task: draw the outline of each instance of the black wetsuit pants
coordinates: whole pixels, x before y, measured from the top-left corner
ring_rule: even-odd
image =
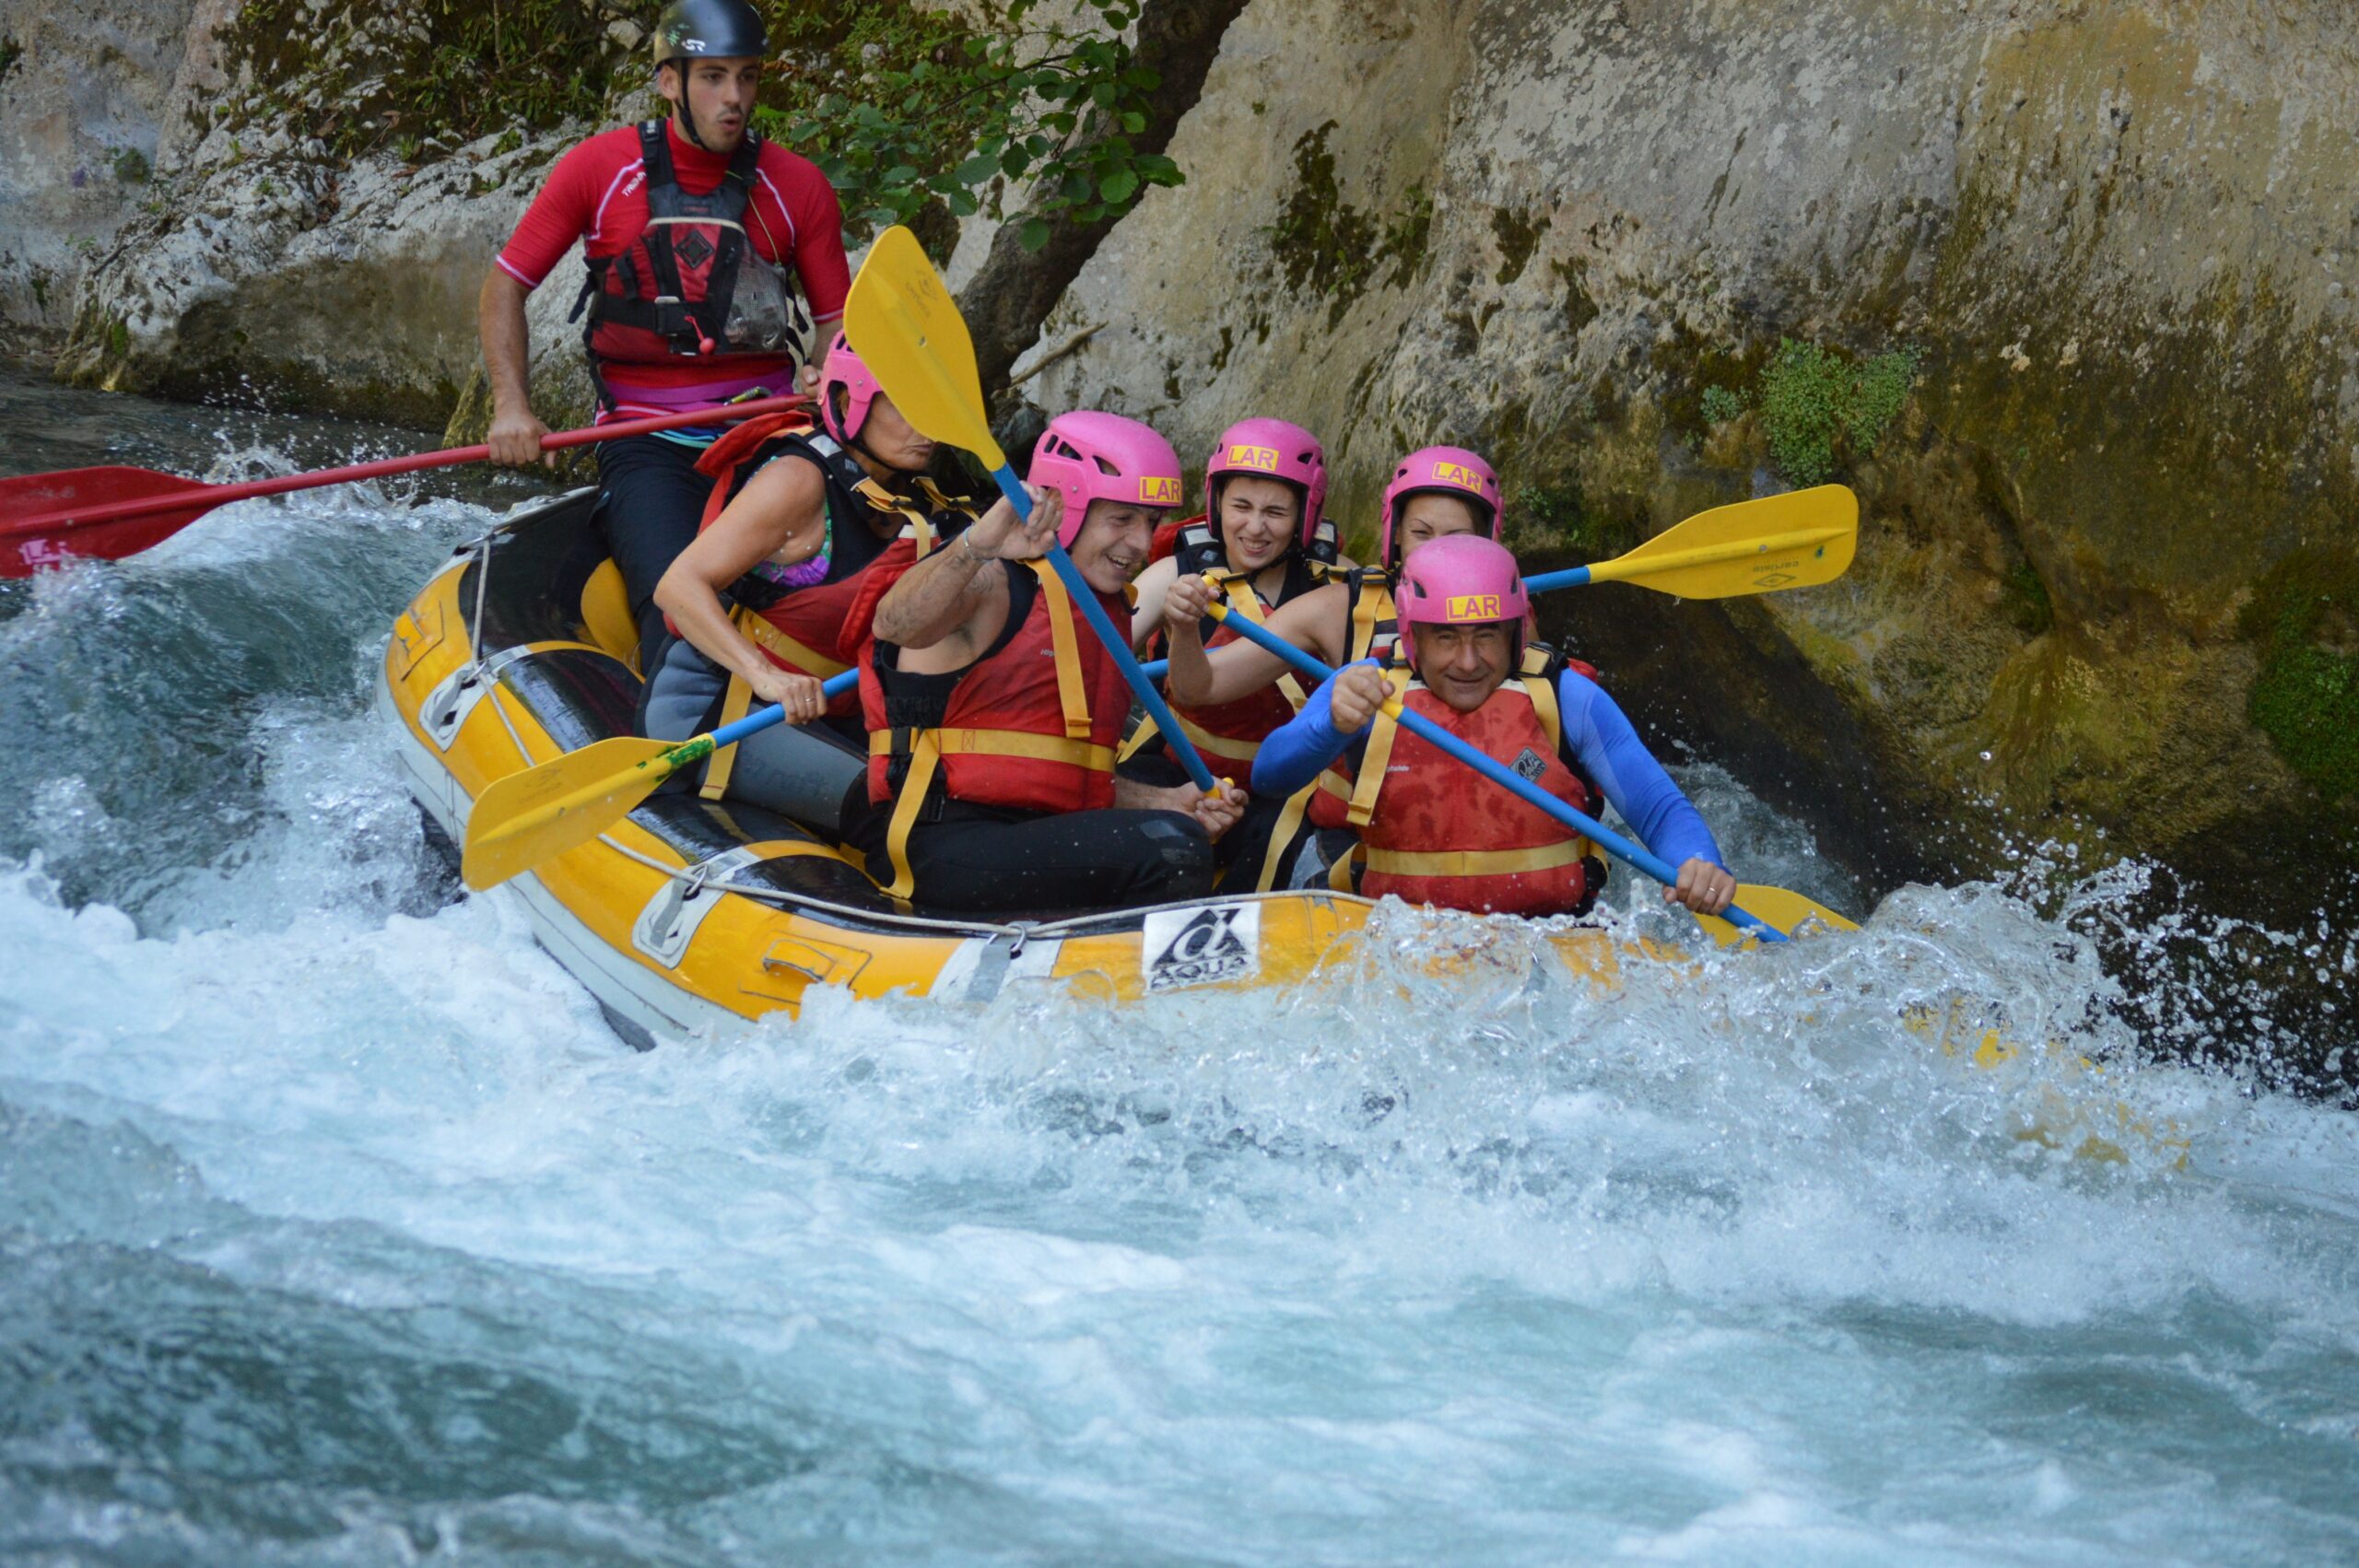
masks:
[[[924,911],[1023,914],[1184,901],[1210,894],[1214,873],[1213,845],[1193,819],[1179,813],[1120,808],[1061,813],[1023,813],[951,802],[940,821],[918,823],[910,831],[907,853],[914,879],[913,901]],[[868,855],[871,874],[886,883],[894,874],[883,848],[889,808],[874,808],[855,828],[854,839]]]
[[[653,604],[654,589],[677,556],[694,540],[713,482],[694,468],[704,449],[651,435],[596,443],[600,493],[596,519],[623,578],[632,614],[640,628],[640,669],[652,674],[657,646],[664,635],[662,613]]]
[[[1244,815],[1215,845],[1215,864],[1222,878],[1222,892],[1253,892],[1270,848],[1271,838],[1285,813],[1286,798],[1250,795]],[[1158,750],[1139,755],[1121,766],[1121,776],[1156,787],[1166,788],[1191,782],[1184,768]],[[1280,872],[1273,886],[1279,891],[1286,888],[1301,851],[1313,831],[1306,822],[1300,823],[1280,851]]]

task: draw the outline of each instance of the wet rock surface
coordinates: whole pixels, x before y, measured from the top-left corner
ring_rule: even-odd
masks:
[[[1497,3],[1379,6],[1328,0],[1246,11],[1174,146],[1190,182],[1149,196],[1103,246],[1043,327],[1044,344],[1092,321],[1113,323],[1040,379],[1043,404],[1108,404],[1155,419],[1187,451],[1246,412],[1284,412],[1325,432],[1340,460],[1336,498],[1366,532],[1390,461],[1408,445],[1452,439],[1497,455],[1512,507],[1512,540],[1535,560],[1598,559],[1705,507],[1782,487],[1817,452],[1865,505],[1858,566],[1837,586],[1720,604],[1676,604],[1629,588],[1566,595],[1550,614],[1656,730],[1689,738],[1814,818],[1833,847],[1882,881],[1999,870],[2028,837],[2165,857],[2242,907],[2293,919],[2349,882],[2359,809],[2334,732],[2359,721],[2346,604],[2309,589],[2351,569],[2359,361],[2351,310],[2359,177],[2344,132],[2359,97],[2353,21],[2336,8],[1790,4],[1744,7]],[[1863,377],[1905,356],[1907,401],[1872,428],[1852,425],[1779,356],[1789,339]]]

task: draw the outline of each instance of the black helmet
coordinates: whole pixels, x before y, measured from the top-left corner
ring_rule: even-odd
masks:
[[[769,51],[766,25],[759,12],[745,0],[675,0],[663,10],[653,35],[653,53],[656,67],[686,58],[765,58]]]

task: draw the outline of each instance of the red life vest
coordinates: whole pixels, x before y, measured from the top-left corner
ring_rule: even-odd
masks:
[[[916,496],[899,495],[873,479],[852,456],[815,426],[808,412],[794,411],[747,421],[719,438],[698,461],[698,471],[716,480],[698,526],[709,529],[754,474],[773,460],[791,457],[810,462],[822,473],[827,522],[828,569],[821,581],[797,586],[780,584],[755,570],[742,576],[724,595],[734,626],[780,669],[823,680],[852,667],[885,589],[941,540],[973,520],[973,510],[918,476]],[[716,722],[724,725],[745,716],[753,704],[750,685],[733,673]],[[734,746],[717,752],[702,785],[706,799],[721,799],[734,768]],[[857,710],[858,696],[848,691],[829,701],[827,716],[846,719]],[[890,518],[899,531],[889,540],[879,535],[873,519]],[[677,637],[680,629],[668,614],[664,625]]]
[[[917,676],[898,670],[898,647],[872,639],[861,653],[860,696],[871,741],[868,795],[873,803],[895,802],[886,841],[897,879],[886,891],[907,898],[914,883],[904,852],[910,829],[945,799],[1044,813],[1104,809],[1113,802],[1115,752],[1131,704],[1129,688],[1113,659],[1076,616],[1062,582],[1044,561],[1006,563],[1010,597],[1008,622],[994,644],[962,672]],[[1130,613],[1127,597],[1120,592],[1097,596],[1112,623],[1122,625]]]
[[[699,196],[680,185],[661,120],[639,125],[649,214],[648,225],[628,247],[613,256],[592,258],[574,316],[588,312],[583,337],[594,369],[600,363],[668,363],[687,355],[715,362],[787,357],[790,367],[806,350],[810,322],[788,273],[752,252],[743,226],[761,149],[760,137],[748,134],[735,149],[719,186]]]
[[[1174,714],[1213,773],[1249,788],[1253,761],[1267,736],[1293,718],[1308,696],[1293,674],[1284,673],[1268,685],[1227,703],[1198,707],[1171,703]],[[1275,605],[1265,606],[1248,577],[1215,568],[1223,599],[1232,613],[1262,625],[1268,612],[1321,586],[1320,576],[1298,556],[1288,560],[1286,576]],[[1203,637],[1207,650],[1240,640],[1242,635],[1223,622],[1213,622]],[[1133,741],[1133,749],[1160,738],[1144,725]],[[1167,743],[1166,754],[1176,763],[1180,758]]]
[[[1366,864],[1359,889],[1365,895],[1473,912],[1542,916],[1584,913],[1599,891],[1595,846],[1536,807],[1473,777],[1464,766],[1379,713],[1363,755],[1350,815],[1359,820]],[[1594,815],[1596,791],[1565,759],[1555,684],[1558,665],[1550,661],[1541,672],[1509,678],[1471,715],[1455,711],[1402,668],[1387,672],[1406,707],[1579,811]]]

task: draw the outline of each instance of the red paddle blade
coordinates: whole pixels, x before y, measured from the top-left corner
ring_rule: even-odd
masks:
[[[40,568],[59,566],[73,558],[121,558],[152,546],[220,503],[210,495],[217,486],[181,476],[129,466],[105,466],[0,479],[0,577],[28,577]],[[76,514],[128,500],[159,497],[182,492],[190,497],[188,506],[87,522],[76,521]]]

